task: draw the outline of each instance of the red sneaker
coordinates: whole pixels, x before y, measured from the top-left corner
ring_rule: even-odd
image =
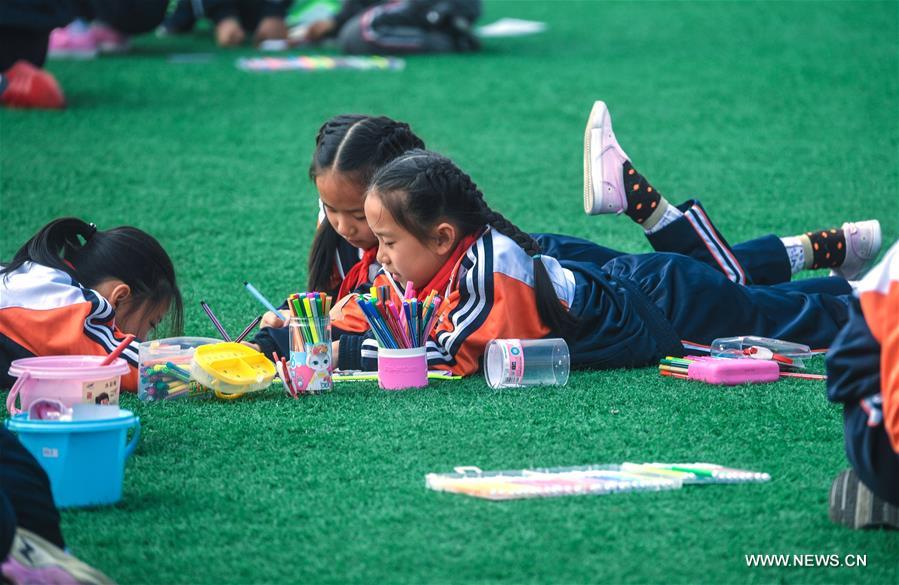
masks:
[[[59,84],[51,74],[23,60],[19,60],[5,72],[0,75],[0,104],[8,107],[23,108],[60,109],[65,108],[65,99]]]

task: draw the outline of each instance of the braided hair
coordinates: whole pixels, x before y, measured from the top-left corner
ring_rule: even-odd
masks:
[[[85,288],[94,288],[109,279],[117,279],[130,286],[133,303],[159,305],[167,302],[170,306],[169,316],[172,334],[179,334],[183,328],[183,304],[171,259],[156,239],[142,230],[126,226],[100,231],[93,225],[72,216],[53,220],[42,228],[16,252],[12,260],[0,269],[3,279],[29,261],[66,272]]]
[[[574,332],[577,321],[559,301],[550,277],[540,256],[542,249],[537,241],[487,204],[482,193],[472,179],[447,158],[427,150],[411,150],[381,168],[370,182],[369,193],[376,191],[378,197],[400,226],[422,241],[426,240],[434,226],[444,221],[454,224],[463,236],[475,233],[487,225],[510,238],[529,255],[533,257],[537,309],[543,323],[556,335],[565,337]]]
[[[409,150],[424,147],[424,142],[413,133],[409,125],[383,116],[376,117],[356,114],[342,114],[329,119],[319,130],[309,172],[310,179],[314,182],[319,175],[332,170],[347,174],[364,186],[368,184],[378,168]],[[317,231],[313,241],[308,263],[309,276],[308,289],[336,293],[333,273],[337,248],[342,239],[325,217]]]

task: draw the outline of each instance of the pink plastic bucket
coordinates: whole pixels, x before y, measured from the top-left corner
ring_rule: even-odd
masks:
[[[47,356],[15,360],[11,363],[9,374],[18,378],[9,393],[6,406],[9,413],[14,415],[22,411],[15,407],[17,395],[22,409],[27,411],[32,402],[39,398],[52,398],[60,401],[68,407],[84,402],[117,404],[120,386],[120,377],[129,372],[129,366],[124,359],[118,358],[107,366],[100,366],[105,356]]]
[[[426,351],[424,347],[407,349],[391,349],[379,348],[378,353],[378,379],[380,388],[387,390],[398,390],[410,388],[421,388],[428,385]]]

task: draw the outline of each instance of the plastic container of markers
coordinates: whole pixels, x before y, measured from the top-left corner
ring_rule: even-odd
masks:
[[[208,390],[190,378],[191,361],[197,346],[220,343],[219,339],[199,337],[176,337],[144,342],[139,345],[139,374],[138,395],[141,400],[152,401],[208,394]]]
[[[289,364],[289,376],[298,392],[316,394],[330,391],[333,386],[333,365],[330,318],[325,317],[292,317],[289,322],[290,359]]]

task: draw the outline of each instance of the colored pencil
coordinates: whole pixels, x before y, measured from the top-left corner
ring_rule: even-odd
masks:
[[[217,318],[205,300],[201,300],[200,304],[203,309],[206,313],[209,318],[222,337],[227,343],[233,341],[227,332]]]
[[[125,337],[107,357],[101,362],[100,366],[109,366],[128,346],[135,338],[135,335],[131,334],[127,334]]]

